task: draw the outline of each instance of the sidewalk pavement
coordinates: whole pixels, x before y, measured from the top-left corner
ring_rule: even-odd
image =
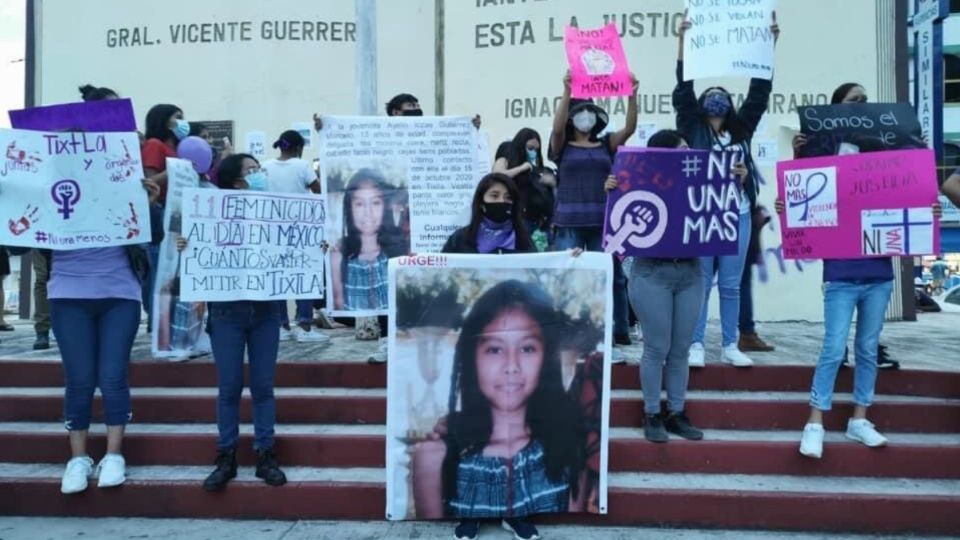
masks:
[[[74,540],[78,539],[113,540],[215,540],[233,539],[254,540],[344,540],[449,539],[453,537],[453,523],[398,522],[266,521],[176,520],[103,518],[99,519],[0,517],[0,540]],[[586,527],[561,525],[539,527],[544,540],[697,540],[702,539],[721,540],[891,540],[905,537],[865,536],[819,533],[809,534],[790,532],[698,530],[641,528]],[[481,538],[506,540],[513,537],[492,522],[481,530]],[[939,540],[933,537],[923,537],[927,540]]]

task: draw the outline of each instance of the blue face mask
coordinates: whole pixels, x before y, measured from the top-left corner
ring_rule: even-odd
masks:
[[[182,119],[175,119],[176,125],[171,129],[178,140],[182,140],[190,135],[190,123]]]
[[[703,104],[703,108],[708,116],[723,118],[729,113],[732,107],[728,96],[722,93],[712,93],[705,97]]]
[[[262,171],[258,171],[248,174],[244,178],[248,186],[248,189],[252,191],[268,191],[268,182],[266,174]]]
[[[533,165],[536,165],[538,156],[538,151],[534,149],[526,149],[528,161]]]

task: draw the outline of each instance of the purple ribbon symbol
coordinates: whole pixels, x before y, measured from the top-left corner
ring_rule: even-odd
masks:
[[[67,179],[56,182],[51,189],[51,195],[54,202],[60,206],[56,211],[62,215],[64,220],[69,219],[80,199],[80,186],[76,181]]]

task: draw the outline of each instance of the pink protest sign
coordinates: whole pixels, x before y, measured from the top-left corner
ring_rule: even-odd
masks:
[[[783,234],[783,251],[785,259],[862,258],[886,256],[928,255],[939,252],[939,223],[934,219],[932,206],[939,200],[933,151],[923,149],[880,152],[804,159],[779,162],[777,168],[779,198],[784,201],[785,211],[780,217]]]
[[[628,96],[633,92],[630,71],[616,25],[612,23],[602,28],[589,30],[583,30],[570,26],[566,27],[565,46],[572,79],[572,97],[577,98]]]

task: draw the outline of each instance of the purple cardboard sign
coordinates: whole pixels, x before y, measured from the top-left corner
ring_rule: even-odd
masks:
[[[617,154],[613,171],[619,186],[608,194],[604,232],[605,251],[616,255],[673,258],[737,254],[738,249],[739,211],[740,196],[736,181],[724,173],[721,178],[708,178],[710,152],[695,150],[653,149],[622,147]]]
[[[128,98],[52,105],[19,110],[12,110],[8,112],[12,128],[19,129],[54,132],[65,131],[109,132],[136,132],[137,128],[132,103]]]

